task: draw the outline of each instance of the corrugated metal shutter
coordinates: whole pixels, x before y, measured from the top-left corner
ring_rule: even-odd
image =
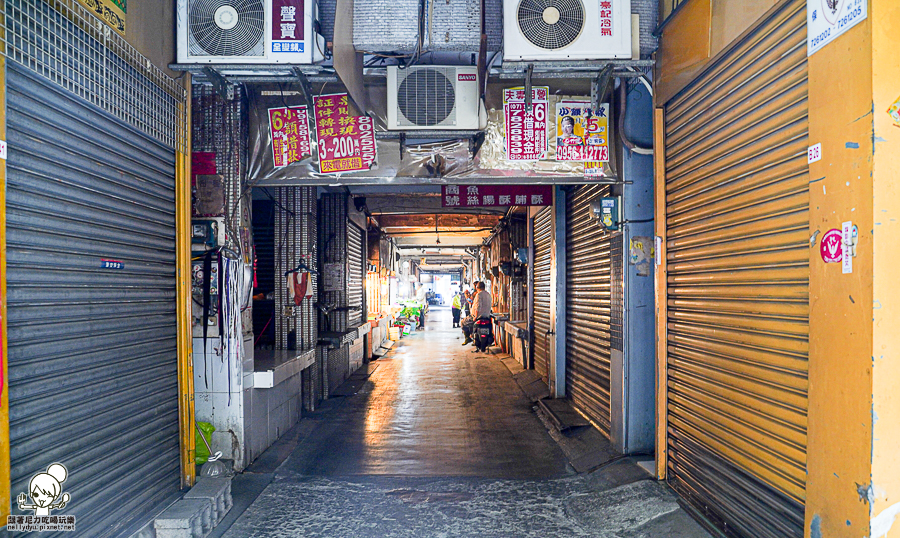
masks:
[[[611,333],[611,246],[614,237],[621,243],[621,234],[614,235],[606,232],[598,221],[591,219],[590,202],[598,198],[609,194],[609,186],[586,185],[568,193],[566,199],[566,370],[566,391],[573,404],[593,421],[606,435],[610,435],[610,367]]]
[[[77,536],[113,536],[179,494],[180,472],[176,329],[174,148],[166,147],[57,86],[10,61],[7,80],[9,157],[7,167],[9,364],[11,477],[13,495],[27,491],[30,477],[59,461],[70,471],[64,488],[73,498],[63,512],[77,517]],[[123,269],[101,269],[101,258],[124,262]]]
[[[364,313],[362,309],[364,293],[363,252],[363,231],[353,224],[348,222],[347,226],[348,264],[348,306],[357,309],[349,311],[348,316],[349,326],[355,328],[362,323]]]
[[[794,0],[786,3],[665,107],[666,164],[668,447],[669,480],[675,489],[732,535],[750,537],[803,536],[806,466],[809,241],[808,218],[806,1]]]
[[[552,207],[547,207],[540,211],[534,218],[534,291],[533,295],[534,325],[534,367],[536,371],[544,380],[548,381],[550,357],[550,342],[551,320],[550,311],[552,249],[553,215]]]

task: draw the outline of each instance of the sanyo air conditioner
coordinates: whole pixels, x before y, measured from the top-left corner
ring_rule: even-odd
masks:
[[[476,130],[482,127],[481,118],[485,116],[482,109],[476,66],[442,66],[426,65],[401,69],[396,66],[388,66],[387,124],[389,130]]]
[[[310,64],[321,59],[320,50],[323,46],[312,28],[315,17],[315,0],[177,0],[177,54],[179,63],[240,64]]]

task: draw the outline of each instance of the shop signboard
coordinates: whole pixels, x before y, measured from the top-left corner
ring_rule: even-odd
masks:
[[[272,12],[272,33],[271,38],[272,52],[281,53],[289,52],[301,53],[305,52],[304,33],[304,0],[271,0]]]
[[[77,0],[97,17],[104,22],[120,35],[124,37],[126,33],[127,0]]]
[[[538,161],[545,158],[548,147],[547,138],[547,120],[549,87],[533,87],[532,92],[532,101],[530,109],[526,109],[525,96],[525,88],[510,88],[504,90],[505,144],[507,161]]]
[[[337,173],[370,170],[376,159],[376,148],[374,126],[371,118],[366,116],[350,116],[348,94],[317,95],[314,99],[314,112],[316,125],[320,168],[321,173]]]
[[[600,104],[596,110],[591,109],[590,101],[560,101],[556,107],[556,130],[557,134],[556,161],[566,161],[585,162],[585,176],[602,174],[602,162],[609,162],[609,107],[608,103]]]
[[[808,36],[807,53],[810,56],[858,23],[867,18],[867,0],[807,0],[807,32]]]
[[[552,185],[443,185],[442,190],[442,207],[498,207],[521,206],[547,206],[552,204]]]
[[[274,108],[268,109],[272,140],[273,161],[275,168],[282,168],[311,154],[310,143],[310,136],[307,107],[305,106]]]

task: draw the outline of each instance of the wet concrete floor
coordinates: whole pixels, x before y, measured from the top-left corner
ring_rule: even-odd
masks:
[[[700,538],[709,536],[680,509],[671,490],[653,480],[628,458],[616,461],[591,474],[576,474],[504,364],[495,356],[473,352],[472,346],[463,347],[460,329],[452,329],[449,309],[437,308],[428,314],[425,329],[401,340],[390,354],[370,364],[371,376],[351,395],[329,399],[318,411],[305,415],[301,423],[234,482],[238,496],[243,483],[251,483],[254,497],[261,486],[255,476],[269,476],[271,481],[248,507],[224,533],[225,538],[321,537],[550,537],[563,536]]]

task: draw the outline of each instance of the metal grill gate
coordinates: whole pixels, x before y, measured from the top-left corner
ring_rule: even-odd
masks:
[[[348,311],[348,322],[350,327],[356,327],[361,324],[366,314],[363,310],[364,288],[364,260],[363,256],[364,242],[363,231],[353,224],[348,222],[347,227],[348,279],[348,307],[357,309]]]
[[[668,478],[673,487],[729,535],[756,538],[803,537],[806,466],[809,241],[808,220],[806,1],[785,2],[665,107],[667,286],[667,410]]]
[[[566,195],[566,392],[577,408],[590,418],[606,435],[610,436],[610,385],[611,343],[613,331],[612,314],[611,249],[613,242],[621,243],[621,233],[612,234],[604,230],[599,222],[591,218],[590,202],[599,197],[608,195],[610,188],[606,186],[589,185],[580,187]],[[616,316],[619,322],[616,331],[621,336],[621,316]]]
[[[534,218],[534,281],[533,301],[534,321],[533,339],[534,367],[537,373],[547,382],[549,378],[551,318],[550,312],[551,294],[556,291],[551,290],[552,246],[553,222],[553,207],[547,207],[540,211]]]
[[[303,263],[309,268],[317,267],[317,204],[315,187],[285,187],[276,189],[276,197],[278,204],[275,215],[274,235],[276,243],[274,250],[276,304],[276,344],[279,349],[294,349],[306,351],[315,347],[317,343],[317,312],[314,306],[315,300],[303,300],[300,305],[293,308],[290,316],[282,315],[283,306],[291,303],[285,273],[295,270]],[[319,275],[309,273],[309,285],[314,298],[318,295]]]
[[[29,478],[57,461],[67,466],[70,474],[63,487],[73,498],[65,513],[77,516],[77,536],[112,536],[127,529],[179,494],[180,472],[176,331],[175,151],[12,61],[7,71],[9,148],[7,195],[11,478],[13,494],[27,491]],[[106,263],[107,258],[123,263],[119,268]]]

